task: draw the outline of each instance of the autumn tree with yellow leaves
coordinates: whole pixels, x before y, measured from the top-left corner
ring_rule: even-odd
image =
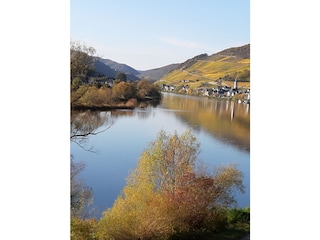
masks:
[[[162,130],[155,141],[150,143],[149,148],[143,152],[137,166],[128,178],[122,193],[115,202],[113,207],[105,211],[97,226],[97,238],[102,239],[167,239],[173,235],[196,229],[203,229],[207,231],[216,231],[226,222],[224,210],[236,202],[233,195],[236,190],[243,191],[242,174],[233,164],[217,169],[213,173],[202,167],[198,156],[201,147],[189,129],[179,136],[176,132],[171,135]]]

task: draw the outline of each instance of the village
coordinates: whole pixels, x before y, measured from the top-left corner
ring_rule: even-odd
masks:
[[[168,92],[178,93],[190,95],[202,96],[206,96],[210,98],[218,98],[231,100],[235,100],[239,103],[251,104],[250,103],[250,88],[239,88],[238,85],[238,81],[236,77],[233,84],[233,88],[225,84],[217,84],[216,87],[202,86],[198,88],[194,89],[190,88],[189,84],[184,84],[179,86],[163,84],[161,86],[161,91]],[[184,83],[188,83],[190,81],[186,80],[181,80],[180,82]]]

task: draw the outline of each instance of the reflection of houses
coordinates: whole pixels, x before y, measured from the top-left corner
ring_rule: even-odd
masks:
[[[246,93],[244,97],[244,103],[248,103],[249,105],[250,101],[250,92],[248,93]]]
[[[233,100],[231,103],[231,121],[233,121],[235,113],[234,104]]]

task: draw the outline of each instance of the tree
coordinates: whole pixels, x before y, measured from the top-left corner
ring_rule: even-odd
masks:
[[[176,188],[183,184],[185,174],[192,173],[194,170],[194,166],[197,156],[199,152],[199,144],[196,139],[192,134],[190,130],[179,136],[175,132],[172,136],[167,134],[163,131],[161,131],[158,136],[158,139],[149,146],[150,151],[147,151],[148,156],[154,163],[157,168],[155,169],[154,174],[156,174],[156,180],[155,184],[158,190],[163,192],[170,193],[174,194]]]
[[[82,84],[82,81],[80,77],[76,77],[72,80],[71,89],[72,91],[76,91]]]
[[[123,72],[119,72],[118,74],[117,72],[116,79],[117,80],[122,81],[126,81],[127,79],[127,75]]]
[[[137,88],[138,92],[137,93],[137,97],[141,99],[144,99],[146,95],[147,95],[151,88],[152,83],[150,83],[152,82],[146,79],[141,79],[137,84]]]
[[[93,197],[92,190],[82,182],[79,178],[79,173],[83,170],[85,166],[83,162],[75,163],[73,160],[72,154],[71,159],[70,178],[71,182],[70,200],[70,209],[71,219],[70,234],[71,240],[92,240],[97,239],[93,236],[95,235],[96,219],[87,219],[92,214],[88,208],[92,203]]]
[[[217,169],[212,175],[204,168],[199,167],[198,155],[201,147],[189,130],[179,136],[176,132],[172,136],[162,130],[155,141],[150,143],[149,148],[142,153],[137,166],[127,179],[127,184],[111,209],[107,210],[99,223],[98,231],[102,239],[165,239],[177,233],[186,232],[193,229],[217,230],[219,224],[226,218],[223,209],[234,203],[233,191],[238,190],[243,191],[242,174],[232,165]]]
[[[70,233],[70,239],[73,240],[97,240],[96,236],[95,236],[97,221],[96,219],[84,219],[86,220],[76,218],[72,218],[71,220]]]
[[[93,63],[97,60],[95,59],[97,58],[93,57],[96,52],[96,51],[93,47],[89,47],[85,44],[78,41],[72,41],[70,44],[70,73],[71,81],[76,77],[81,77],[85,78],[88,72],[94,68]]]
[[[72,157],[71,155],[71,166],[70,173],[71,181],[70,204],[70,208],[71,218],[77,218],[82,219],[88,217],[88,211],[87,207],[92,204],[93,197],[92,195],[92,191],[90,188],[83,184],[83,183],[79,178],[79,174],[84,168],[84,164],[82,163],[77,163],[73,162]]]
[[[137,84],[137,91],[138,89],[137,96],[138,98],[143,99],[147,97],[156,99],[160,99],[161,97],[160,89],[158,85],[154,85],[150,80],[146,79],[141,79]]]
[[[116,84],[115,84],[112,89],[112,98],[116,101],[123,100],[127,100],[136,96],[136,87],[133,83],[129,82],[120,82]]]

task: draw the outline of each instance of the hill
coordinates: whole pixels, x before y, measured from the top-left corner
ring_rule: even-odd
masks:
[[[105,74],[103,75],[114,78],[117,74],[117,70],[116,72],[113,68],[112,70],[108,65],[106,65],[103,63],[99,61],[96,61],[94,65],[95,69],[95,71],[101,74]]]
[[[99,58],[95,65],[96,71],[110,77],[115,77],[120,72],[124,72],[127,76],[127,80],[134,81],[142,78],[146,78],[161,84],[165,84],[177,86],[182,86],[187,81],[189,86],[192,88],[197,88],[205,86],[225,85],[232,86],[234,80],[237,76],[239,87],[250,87],[250,44],[239,47],[234,47],[226,49],[211,55],[204,53],[187,60],[185,62],[172,64],[162,67],[144,71],[137,70],[125,64],[119,63],[112,60]]]
[[[133,81],[143,78],[146,78],[152,81],[154,81],[158,80],[165,75],[171,71],[177,68],[180,64],[172,64],[162,67],[154,69],[144,71],[140,71],[133,68],[125,64],[118,63],[112,60],[99,58],[95,65],[96,72],[103,74],[106,76],[110,77],[114,77],[118,74],[116,73],[122,72],[126,74],[128,80]]]
[[[245,59],[250,59],[250,44],[248,44],[241,47],[236,47],[227,49],[212,55],[213,56],[217,55],[221,55],[232,56]]]
[[[96,61],[94,65],[96,73],[97,72],[103,74],[108,77],[110,77],[115,78],[116,76],[119,72],[123,72],[126,73],[127,77],[127,80],[132,81],[138,80],[140,78],[135,75],[140,73],[139,72],[127,65],[123,64],[119,64],[111,60],[107,59],[103,59],[99,58],[98,61]]]
[[[181,64],[171,64],[166,66],[154,69],[144,71],[140,71],[140,72],[137,76],[141,78],[145,78],[151,80],[151,81],[155,81],[160,79],[165,75],[169,73],[171,71],[177,69],[177,67]]]
[[[190,59],[179,65],[177,69],[170,72],[161,78],[158,83],[176,86],[183,86],[187,81],[190,88],[199,88],[203,86],[210,86],[223,85],[232,86],[235,78],[238,78],[238,87],[250,87],[250,44],[248,44],[243,46],[230,48],[208,56],[207,54],[202,54]]]
[[[137,75],[140,73],[140,72],[133,68],[125,64],[119,63],[116,62],[109,59],[102,59],[102,58],[98,60],[103,63],[113,69],[117,71],[118,72],[122,72],[126,74]]]

